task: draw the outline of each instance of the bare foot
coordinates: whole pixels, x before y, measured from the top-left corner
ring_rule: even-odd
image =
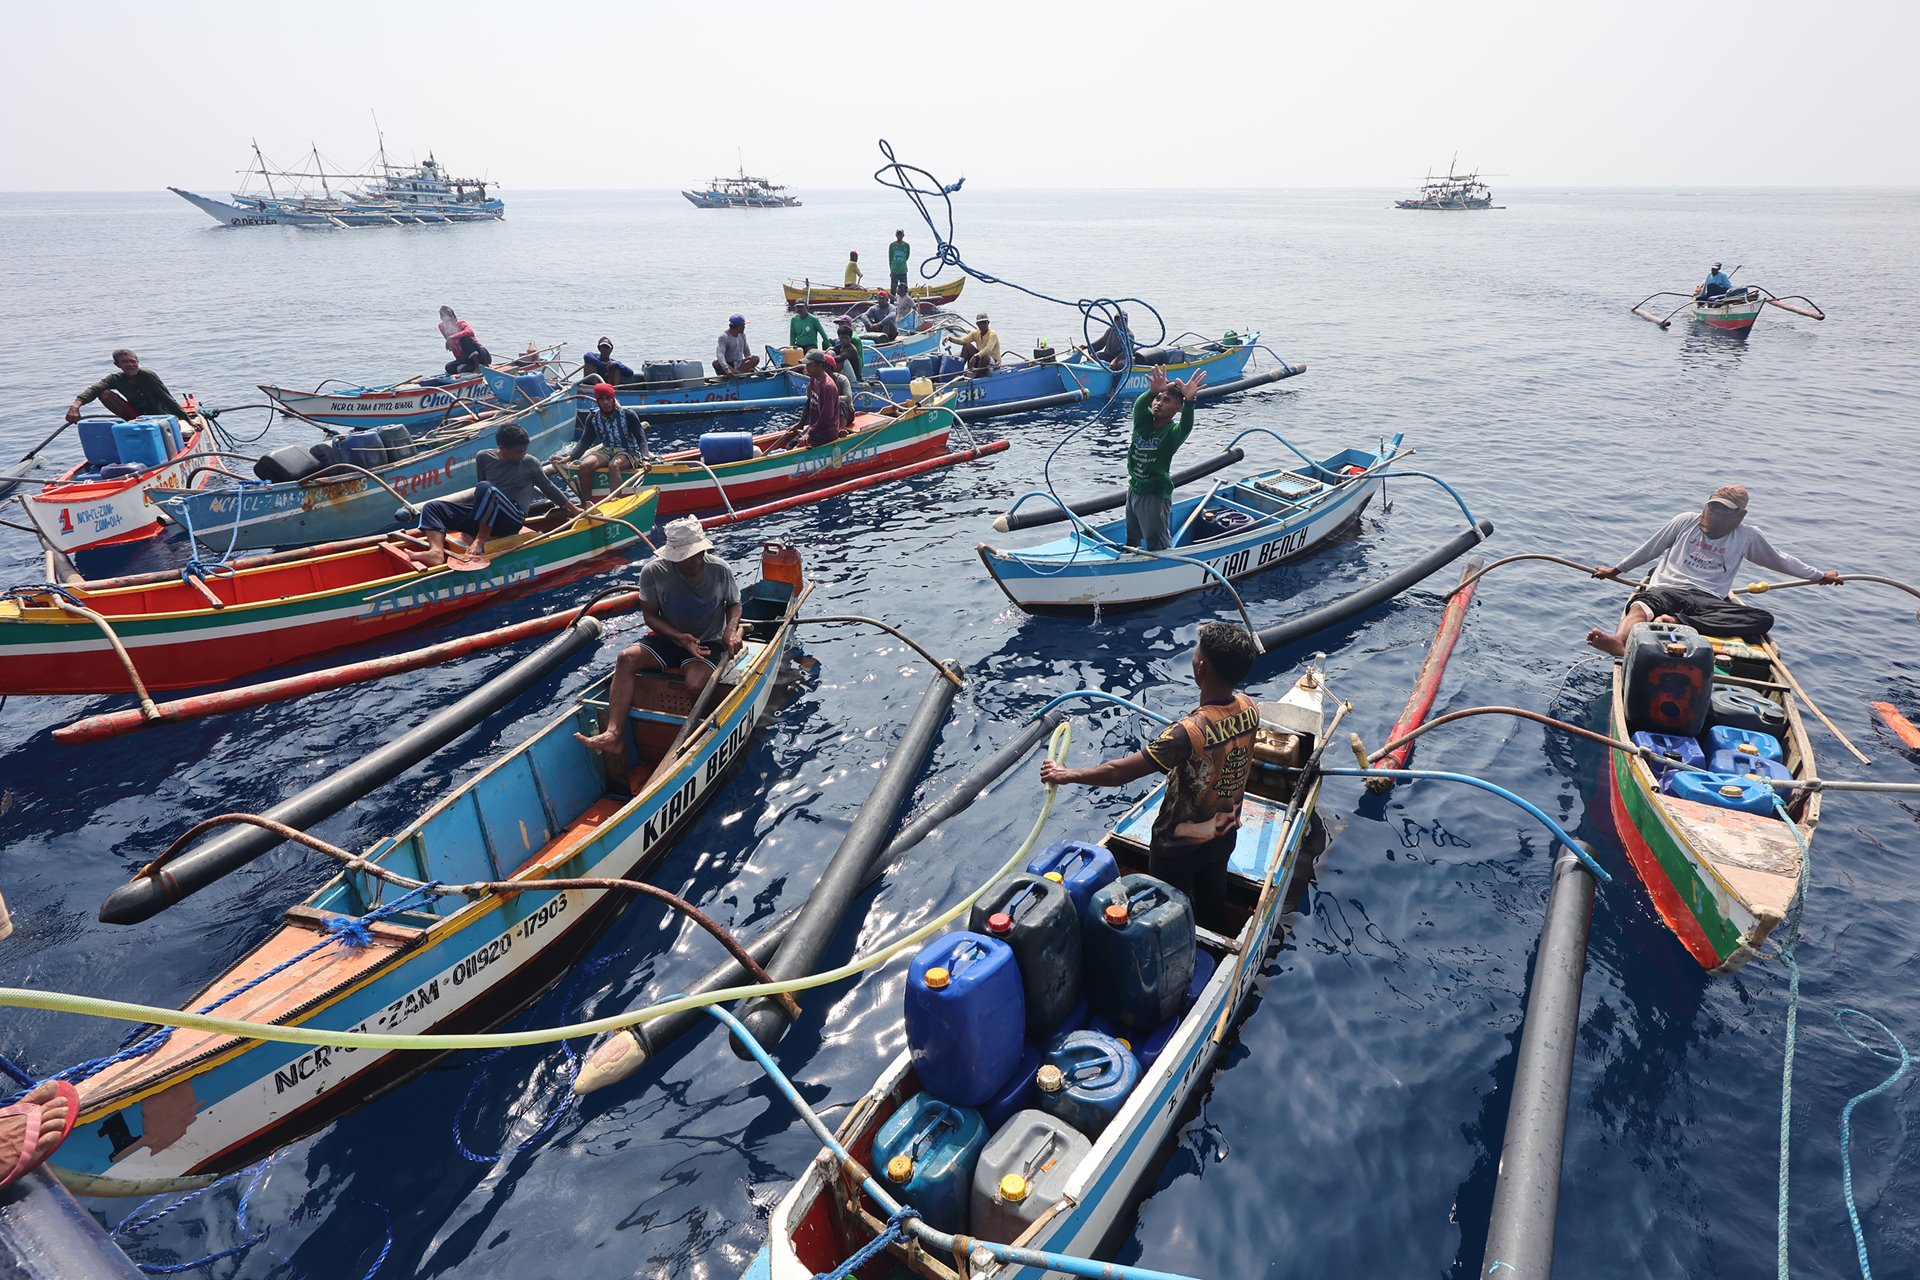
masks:
[[[1589,631],[1584,639],[1593,648],[1617,658],[1624,656],[1624,644],[1614,634],[1595,627]]]
[[[624,754],[624,746],[617,731],[610,729],[591,736],[576,732],[573,736],[577,741],[593,750],[612,755]]]
[[[444,553],[430,551],[410,551],[406,553],[415,566],[421,569],[429,569],[439,567],[445,563],[446,557]]]

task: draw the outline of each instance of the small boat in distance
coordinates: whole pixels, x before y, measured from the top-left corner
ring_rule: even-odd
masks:
[[[735,208],[766,208],[799,207],[802,202],[788,193],[784,185],[772,183],[763,178],[746,175],[743,166],[734,177],[714,177],[704,191],[683,190],[681,194],[696,207],[704,209]]]
[[[1395,208],[1405,210],[1442,211],[1470,211],[1505,208],[1493,204],[1491,190],[1482,180],[1477,170],[1464,175],[1454,172],[1457,162],[1457,153],[1445,176],[1437,178],[1429,172],[1418,196],[1412,199],[1395,201]]]
[[[1729,281],[1722,287],[1711,288],[1704,282],[1695,286],[1690,294],[1664,290],[1648,296],[1630,309],[1633,314],[1666,329],[1680,312],[1691,308],[1694,319],[1708,328],[1743,338],[1749,334],[1763,309],[1769,304],[1792,314],[1823,321],[1826,314],[1804,295],[1778,296],[1763,287],[1755,285],[1734,287]],[[1663,315],[1648,310],[1648,305],[1661,298],[1679,298],[1682,302]],[[1737,266],[1729,276],[1741,269]]]

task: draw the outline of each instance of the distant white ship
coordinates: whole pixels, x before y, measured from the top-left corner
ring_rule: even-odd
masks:
[[[682,190],[683,195],[698,208],[763,208],[798,207],[802,202],[786,193],[787,188],[762,178],[745,175],[743,166],[736,177],[714,177],[705,191]]]
[[[241,171],[247,181],[224,202],[175,187],[168,189],[227,226],[279,225],[349,227],[438,224],[499,220],[504,217],[504,201],[489,194],[484,179],[451,178],[432,154],[416,165],[389,163],[382,138],[377,160],[367,173],[329,173],[315,150],[308,171],[298,172],[272,167],[254,142],[254,165]]]

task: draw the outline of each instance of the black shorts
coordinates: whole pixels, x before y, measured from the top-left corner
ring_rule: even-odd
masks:
[[[1164,881],[1188,896],[1198,924],[1217,933],[1230,934],[1226,910],[1230,859],[1236,847],[1238,834],[1236,830],[1200,844],[1152,843],[1149,855],[1149,874]]]
[[[1693,627],[1704,634],[1758,641],[1765,638],[1774,622],[1774,616],[1766,610],[1690,588],[1646,588],[1636,592],[1629,599],[1628,606],[1641,603],[1656,617],[1670,614],[1679,624]]]
[[[650,630],[637,642],[655,657],[665,670],[673,671],[681,669],[688,662],[699,663],[713,669],[717,665],[713,659],[696,657],[678,642]],[[707,644],[710,652],[719,641],[714,641]]]

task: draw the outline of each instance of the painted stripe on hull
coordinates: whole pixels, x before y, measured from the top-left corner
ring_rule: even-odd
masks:
[[[1630,768],[1624,753],[1612,752],[1615,763],[1609,775],[1610,806],[1616,830],[1634,868],[1662,920],[1703,969],[1715,970],[1727,959],[1710,940],[1707,931],[1676,886],[1668,862],[1678,862],[1682,878],[1699,884],[1697,875],[1661,829],[1658,819],[1651,813],[1651,804],[1622,773]],[[1655,852],[1640,824],[1644,821],[1666,851],[1664,856]],[[1637,803],[1629,804],[1628,795],[1633,795]]]

